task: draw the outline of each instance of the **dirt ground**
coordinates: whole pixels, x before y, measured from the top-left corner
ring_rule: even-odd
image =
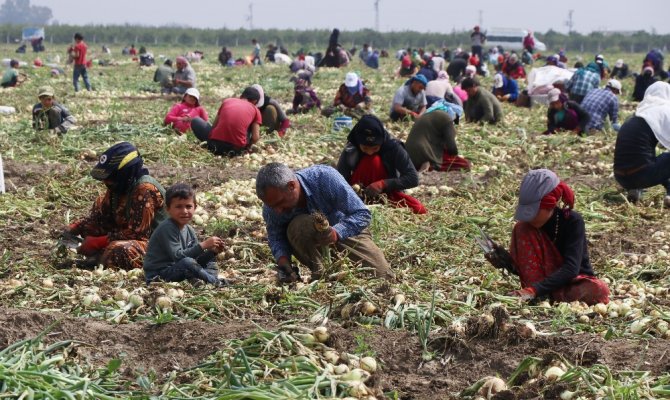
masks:
[[[207,186],[220,184],[230,179],[248,179],[255,178],[256,172],[243,168],[187,167],[176,168],[167,165],[154,163],[148,166],[151,175],[160,181],[173,182],[179,180],[188,181],[194,185]],[[11,160],[4,160],[6,191],[11,192],[29,189],[52,178],[71,172],[72,167],[68,165],[59,163],[28,163]],[[86,160],[92,169],[97,161],[90,159]]]
[[[445,346],[445,340],[434,339],[430,348],[437,353],[436,359],[428,362],[422,360],[418,336],[403,330],[390,330],[380,327],[371,328],[356,326],[346,328],[331,324],[329,345],[339,351],[354,352],[364,350],[374,355],[381,365],[381,371],[374,375],[369,385],[379,392],[398,391],[401,399],[417,399],[458,398],[457,394],[484,376],[498,374],[506,380],[524,358],[534,356],[547,359],[562,357],[574,364],[588,366],[598,363],[606,365],[615,371],[628,370],[647,370],[656,375],[670,372],[670,342],[666,340],[632,341],[628,339],[606,341],[599,336],[586,334],[545,336],[522,340],[513,334],[503,335],[495,339],[475,338],[455,346]],[[221,325],[198,321],[180,321],[159,325],[143,322],[115,325],[86,318],[75,318],[60,314],[10,308],[2,308],[0,312],[0,347],[38,334],[54,322],[58,321],[44,339],[49,343],[67,339],[82,342],[77,348],[78,356],[91,365],[102,367],[113,358],[122,358],[124,371],[129,376],[154,370],[159,378],[171,371],[185,369],[196,365],[217,350],[222,340],[247,336],[259,326],[271,329],[275,322],[261,318],[230,321]],[[552,398],[549,393],[526,391],[518,393],[509,392],[508,399]]]

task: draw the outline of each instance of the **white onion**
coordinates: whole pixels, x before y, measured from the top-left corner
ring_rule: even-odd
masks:
[[[365,371],[372,373],[376,372],[377,368],[377,363],[375,359],[371,357],[364,357],[360,359],[360,367]]]
[[[406,299],[404,295],[400,293],[394,296],[394,299],[395,307],[397,307],[405,302]]]
[[[547,380],[551,382],[556,380],[560,378],[565,372],[564,370],[559,367],[555,366],[551,367],[546,370],[544,375]]]
[[[346,374],[342,376],[341,380],[350,382],[353,381],[360,381],[364,382],[370,377],[370,373],[359,368],[354,368]]]
[[[537,335],[537,331],[533,323],[529,322],[525,322],[523,325],[519,326],[518,331],[519,335],[523,338],[531,338],[536,336]]]
[[[132,307],[136,308],[141,306],[145,303],[144,302],[143,298],[138,294],[131,294],[128,298],[128,302]]]
[[[129,292],[125,289],[121,288],[117,288],[114,294],[114,300],[121,301],[125,301],[127,300],[129,296]]]
[[[376,307],[371,302],[367,301],[366,301],[361,304],[361,313],[365,315],[370,316],[374,314],[376,310]]]
[[[603,316],[606,314],[608,309],[606,305],[602,303],[598,303],[593,306],[593,311]]]
[[[571,400],[577,392],[572,392],[568,390],[564,390],[560,395],[561,400]]]
[[[340,364],[336,366],[335,366],[334,370],[335,374],[340,375],[346,374],[349,372],[349,368],[347,364]]]
[[[366,396],[370,393],[369,392],[367,388],[363,382],[357,381],[352,381],[354,382],[350,382],[349,394],[356,397],[361,397]]]
[[[158,296],[160,297],[156,298],[155,305],[161,309],[164,310],[171,310],[172,308],[172,300],[167,296]]]
[[[326,350],[323,355],[326,360],[330,363],[334,364],[338,362],[340,357],[338,353],[336,351],[332,350]]]
[[[82,304],[87,308],[100,304],[101,300],[100,296],[96,294],[87,294],[82,300]]]
[[[501,378],[497,377],[489,377],[481,387],[479,390],[478,394],[484,396],[488,399],[492,398],[496,394],[502,391],[507,390],[507,386],[505,382]]]
[[[54,284],[52,279],[48,278],[46,278],[42,280],[42,286],[45,288],[53,288]]]
[[[316,340],[321,343],[325,343],[329,338],[329,334],[327,328],[322,326],[319,326],[313,330],[313,335]]]

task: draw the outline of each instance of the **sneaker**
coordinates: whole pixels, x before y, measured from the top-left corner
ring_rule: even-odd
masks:
[[[632,190],[628,190],[627,196],[627,200],[632,203],[637,203],[641,197],[643,192],[642,189],[630,189]]]

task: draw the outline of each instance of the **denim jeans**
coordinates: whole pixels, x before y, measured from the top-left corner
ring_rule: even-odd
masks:
[[[218,272],[215,262],[211,261],[204,265],[199,264],[194,258],[187,257],[180,260],[176,263],[152,275],[147,275],[146,278],[147,283],[156,280],[161,280],[167,282],[178,282],[194,278],[199,279],[211,284],[215,284],[219,283]]]
[[[629,176],[620,176],[615,174],[615,178],[626,190],[648,188],[659,184],[664,186],[668,195],[670,195],[670,152],[664,152],[657,157],[654,163],[648,165],[642,169]]]
[[[81,76],[83,79],[86,88],[89,92],[91,90],[91,86],[88,78],[86,66],[84,65],[75,65],[73,72],[73,81],[75,92],[79,91],[79,77]]]

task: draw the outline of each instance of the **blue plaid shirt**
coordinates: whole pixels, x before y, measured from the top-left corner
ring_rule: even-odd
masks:
[[[605,118],[608,114],[612,125],[618,122],[618,110],[619,106],[617,97],[611,90],[603,88],[604,89],[595,89],[588,92],[588,93],[582,101],[581,105],[590,116],[590,120],[586,128],[587,130],[592,129],[602,130]]]
[[[584,96],[591,90],[598,87],[600,83],[600,78],[599,74],[584,68],[577,71],[573,75],[566,85],[566,89],[569,93],[573,95]]]
[[[369,224],[371,220],[371,213],[339,172],[330,166],[316,165],[296,172],[298,180],[307,200],[307,208],[297,208],[287,213],[277,213],[265,204],[263,208],[263,217],[266,223],[269,245],[272,253],[276,260],[283,256],[290,257],[291,253],[287,235],[287,228],[292,219],[301,214],[320,212],[326,216],[330,224],[336,230],[340,240],[360,234]]]

